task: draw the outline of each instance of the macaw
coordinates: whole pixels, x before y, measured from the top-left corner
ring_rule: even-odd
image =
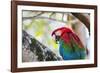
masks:
[[[59,50],[61,57],[62,55],[63,60],[72,60],[85,59],[88,53],[88,51],[83,45],[81,41],[77,35],[75,34],[76,33],[69,28],[67,27],[62,27],[57,29],[55,29],[52,33],[52,37],[54,34],[57,45],[58,43],[59,45]]]

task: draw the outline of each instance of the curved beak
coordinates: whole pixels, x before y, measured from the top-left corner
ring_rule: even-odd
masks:
[[[55,35],[55,40],[58,45],[59,39],[60,41],[60,36]]]

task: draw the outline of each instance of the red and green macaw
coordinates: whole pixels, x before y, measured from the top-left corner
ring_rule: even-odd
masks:
[[[85,59],[87,55],[87,50],[83,45],[81,41],[77,35],[69,28],[65,27],[60,27],[62,28],[59,28],[55,30],[52,32],[52,36],[55,35],[56,42],[59,43],[59,50],[60,54],[64,60],[74,60],[81,59]]]

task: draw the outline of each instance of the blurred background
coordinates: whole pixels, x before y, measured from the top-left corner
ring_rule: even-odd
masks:
[[[85,22],[83,22],[79,19],[86,19],[85,23],[87,21],[90,22],[89,20],[90,18],[90,14],[88,13],[78,13],[64,12],[66,13],[60,12],[54,12],[50,11],[52,12],[39,11],[23,10],[22,13],[22,30],[25,30],[27,33],[31,35],[41,43],[47,47],[52,51],[58,56],[60,56],[59,51],[59,44],[56,43],[54,38],[51,35],[54,30],[61,27],[67,27],[73,30],[78,36],[82,42],[85,48],[88,48],[88,52],[90,48],[89,46],[91,45],[87,43],[90,43],[89,30],[86,26],[86,24],[83,23]],[[23,53],[23,57],[24,61],[29,61],[27,60],[31,61],[29,60],[33,61],[32,58],[34,58],[30,56],[32,56],[31,54],[33,53],[29,52],[31,53],[26,53],[29,51],[22,50],[24,51]],[[88,23],[87,23],[87,25],[91,25]],[[85,18],[82,17],[84,16]]]

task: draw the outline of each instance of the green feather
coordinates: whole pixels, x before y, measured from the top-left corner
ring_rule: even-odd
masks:
[[[69,43],[66,43],[62,40],[59,41],[62,42],[62,47],[63,47],[65,52],[68,53],[77,52],[81,51],[85,51],[85,50],[84,46],[83,48],[80,48],[78,44],[72,39],[71,39]]]

